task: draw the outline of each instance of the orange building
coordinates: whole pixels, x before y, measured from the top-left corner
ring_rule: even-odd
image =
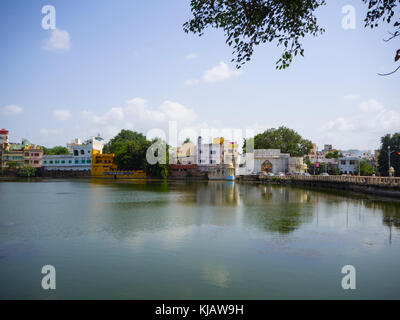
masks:
[[[118,166],[115,158],[115,154],[102,154],[98,152],[100,151],[93,150],[92,157],[92,164],[91,175],[94,177],[105,177],[120,178],[143,179],[147,178],[146,172],[142,170],[138,170],[128,171],[118,170]]]

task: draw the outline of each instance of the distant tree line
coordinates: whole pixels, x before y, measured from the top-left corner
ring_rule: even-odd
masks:
[[[52,148],[49,148],[43,147],[43,154],[46,155],[66,155],[70,154],[68,148],[61,146],[56,146]]]

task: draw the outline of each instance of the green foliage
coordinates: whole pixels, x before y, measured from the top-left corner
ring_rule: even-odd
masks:
[[[17,175],[21,177],[32,177],[36,176],[37,169],[33,167],[29,166],[24,166],[26,167],[21,168],[17,171]]]
[[[328,152],[325,156],[325,158],[330,159],[338,159],[339,157],[343,157],[343,154],[336,150],[332,152]]]
[[[371,176],[376,173],[374,166],[368,161],[366,160],[362,160],[359,165],[359,167],[355,172],[355,174],[359,175],[359,170],[361,176]]]
[[[251,58],[255,47],[260,44],[276,42],[278,46],[283,46],[283,54],[276,64],[276,69],[285,69],[290,65],[294,57],[298,54],[303,56],[304,50],[301,43],[302,39],[309,35],[318,36],[326,31],[318,25],[315,11],[326,4],[326,0],[195,0],[191,0],[191,9],[193,17],[182,26],[186,33],[190,32],[202,36],[206,28],[210,27],[223,30],[226,38],[226,43],[233,48],[234,60],[238,69]],[[361,0],[368,5],[368,11],[365,20],[365,26],[376,27],[380,20],[390,23],[394,13],[394,9],[400,0]],[[392,25],[396,28],[400,25],[399,20]]]
[[[183,143],[184,144],[192,142],[191,141],[189,137],[187,137]]]
[[[168,147],[164,142],[165,146],[167,159],[167,164],[158,164],[150,165],[146,159],[147,150],[156,142],[156,139],[152,141],[148,141],[144,135],[140,133],[127,130],[121,130],[121,132],[107,143],[104,148],[104,153],[113,153],[116,155],[116,159],[119,169],[124,170],[144,170],[149,176],[165,178],[168,176],[169,168]]]
[[[56,146],[52,148],[49,148],[43,147],[43,151],[44,155],[67,155],[69,154],[69,150],[65,147],[61,146]]]
[[[282,126],[276,129],[272,128],[267,130],[263,133],[257,135],[253,138],[254,140],[254,149],[280,149],[282,153],[290,153],[291,156],[303,156],[309,153],[312,148],[312,142],[308,140],[304,139],[295,131],[291,129]],[[251,141],[245,141],[243,146],[243,150],[246,151],[246,145]]]
[[[313,174],[319,175],[319,174],[327,172],[326,163],[319,163],[319,168],[318,166],[317,168],[315,163],[309,163],[308,166],[308,173]]]
[[[400,132],[392,134],[394,135],[388,134],[381,138],[381,142],[380,153],[378,159],[378,168],[380,175],[385,176],[389,176],[388,157],[388,147],[390,146],[392,153],[390,158],[391,162],[391,166],[395,169],[395,176],[400,176]]]
[[[7,167],[10,169],[15,169],[19,167],[19,165],[17,161],[8,161],[7,163]]]

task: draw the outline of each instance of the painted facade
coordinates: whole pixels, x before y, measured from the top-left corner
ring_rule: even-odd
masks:
[[[94,177],[104,178],[105,177],[112,178],[116,179],[117,178],[145,179],[147,176],[145,171],[141,170],[137,170],[127,171],[119,170],[115,158],[115,154],[103,154],[96,150],[92,154],[92,162],[91,175]]]
[[[7,130],[3,128],[3,129],[0,130],[0,148],[3,146],[1,145],[8,144],[9,142],[8,138],[9,140],[8,134],[9,134],[8,130]]]
[[[103,139],[100,137],[95,137],[88,140],[83,143],[78,139],[73,142],[67,144],[67,147],[70,153],[71,154],[65,155],[47,155],[43,156],[42,163],[42,167],[47,171],[91,171],[92,167],[92,155],[94,151],[101,153],[103,149],[104,143]]]
[[[31,166],[37,168],[41,166],[43,151],[42,147],[31,144],[27,139],[22,139],[22,143],[10,143],[8,139],[8,131],[3,128],[0,132],[0,165],[2,169],[6,169],[11,167],[21,168],[27,166]]]
[[[40,147],[34,145],[30,145],[24,148],[24,166],[28,166],[28,165],[32,167],[39,168],[42,166],[43,149]]]

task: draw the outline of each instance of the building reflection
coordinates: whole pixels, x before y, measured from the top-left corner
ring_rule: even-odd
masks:
[[[240,184],[233,182],[222,181],[188,182],[182,181],[174,183],[144,181],[117,181],[96,179],[91,181],[88,223],[89,228],[109,233],[116,237],[128,237],[140,232],[157,232],[179,228],[205,226],[232,227],[242,224],[270,233],[276,233],[287,235],[297,230],[304,224],[314,223],[323,226],[347,228],[356,223],[362,224],[362,216],[369,210],[378,212],[377,219],[381,217],[383,225],[400,229],[400,207],[398,203],[379,201],[338,192],[274,185],[256,184]]]

